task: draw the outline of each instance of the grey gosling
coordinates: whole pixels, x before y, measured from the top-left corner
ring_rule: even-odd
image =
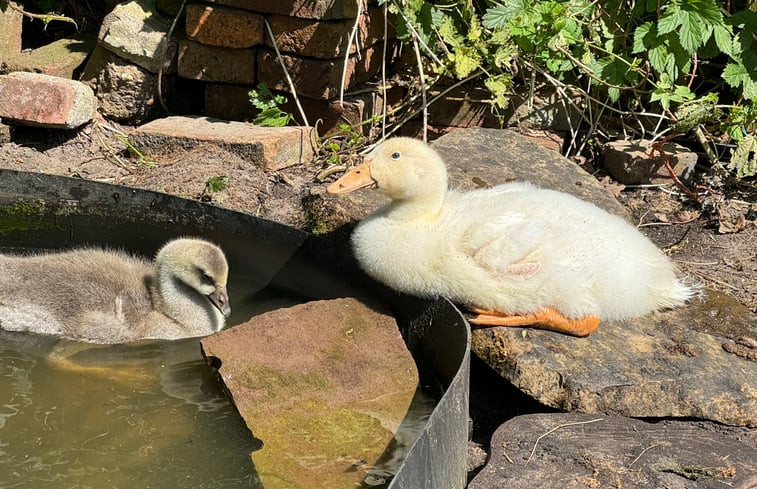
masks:
[[[144,339],[174,339],[209,335],[220,330],[231,312],[227,290],[228,266],[224,253],[219,247],[207,241],[194,238],[180,238],[168,242],[157,252],[154,262],[133,256],[125,252],[85,248],[71,251],[33,255],[0,255],[0,329],[54,335],[85,342],[108,344],[128,342]]]

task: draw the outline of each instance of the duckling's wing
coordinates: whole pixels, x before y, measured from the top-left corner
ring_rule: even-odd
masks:
[[[475,265],[486,271],[494,279],[501,279],[507,277],[516,277],[527,278],[536,274],[542,267],[540,249],[546,234],[543,224],[529,219],[522,213],[507,213],[472,225],[466,230],[463,240],[463,249]]]

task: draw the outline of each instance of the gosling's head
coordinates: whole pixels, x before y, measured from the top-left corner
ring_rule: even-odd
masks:
[[[438,153],[425,143],[419,140],[405,137],[387,139],[364,157],[363,163],[357,166],[338,180],[327,187],[327,191],[334,194],[348,193],[360,188],[375,187],[392,199],[401,200],[422,196],[427,193],[435,193],[446,191],[447,185],[447,174],[445,165]]]
[[[162,277],[167,275],[182,282],[207,298],[221,313],[225,317],[229,317],[231,311],[227,289],[228,271],[228,263],[222,250],[217,246],[205,240],[194,238],[180,238],[171,241],[164,245],[157,253],[155,260],[158,277]]]

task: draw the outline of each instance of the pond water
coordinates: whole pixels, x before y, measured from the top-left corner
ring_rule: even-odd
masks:
[[[126,345],[89,345],[43,336],[0,331],[0,485],[3,489],[90,488],[199,488],[262,487],[249,456],[259,447],[212,370],[205,365],[197,338],[177,341],[148,341]],[[231,276],[229,288],[233,313],[228,325],[240,324],[256,314],[302,302],[302,298],[287,296]],[[433,408],[431,398],[419,392],[413,408],[395,441],[396,451],[366,479],[365,485],[386,486]]]
[[[256,442],[211,369],[205,365],[197,338],[177,341],[148,341],[127,345],[89,345],[43,336],[0,331],[0,488],[103,488],[129,487],[152,488],[186,487],[201,488],[260,487],[248,454],[256,449]],[[267,290],[257,291],[253,285],[232,276],[229,284],[233,310],[229,325],[242,323],[254,315],[279,307],[292,305],[303,300]]]

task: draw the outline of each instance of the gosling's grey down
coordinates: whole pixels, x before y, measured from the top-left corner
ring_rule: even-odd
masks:
[[[121,251],[87,248],[62,252],[31,255],[0,255],[0,329],[55,335],[85,342],[111,344],[147,339],[174,339],[209,335],[220,330],[231,312],[227,290],[228,266],[224,253],[219,247],[205,240],[193,238],[178,238],[167,243],[158,251],[153,262]]]

